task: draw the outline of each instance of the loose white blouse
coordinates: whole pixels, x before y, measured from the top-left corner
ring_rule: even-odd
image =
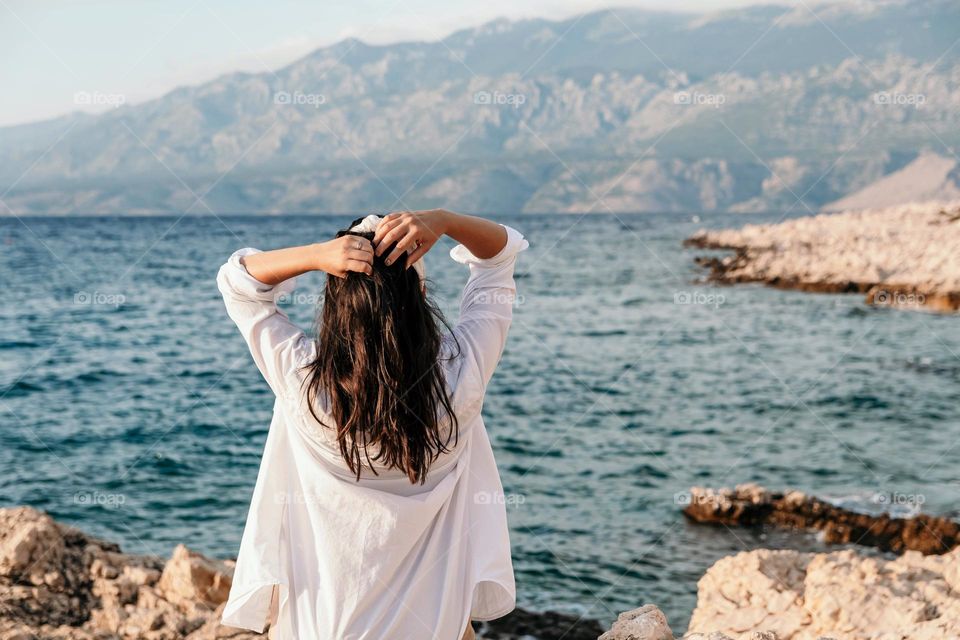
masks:
[[[503,490],[481,413],[485,389],[500,359],[510,325],[515,294],[514,269],[517,254],[529,245],[520,233],[507,226],[508,242],[494,258],[478,259],[460,244],[449,252],[454,260],[469,266],[470,275],[462,295],[459,319],[441,352],[452,353],[454,336],[461,349],[460,357],[441,360],[461,434],[456,448],[442,455],[431,467],[425,485],[413,484],[399,470],[364,471],[359,482],[343,461],[334,434],[314,419],[306,403],[303,366],[315,356],[315,344],[276,306],[277,297],[294,289],[293,279],[272,287],[252,278],[240,261],[255,249],[238,250],[220,269],[217,281],[228,311],[247,343],[256,364],[277,398],[244,531],[230,594],[222,616],[222,624],[261,632],[267,623],[275,587],[280,605],[272,634],[285,640],[459,640],[469,620],[493,620],[513,610],[516,601]]]

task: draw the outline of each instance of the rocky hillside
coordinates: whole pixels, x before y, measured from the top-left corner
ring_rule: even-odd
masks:
[[[231,75],[139,105],[125,105],[101,116],[73,115],[50,122],[0,129],[0,184],[13,185],[3,200],[15,213],[286,212],[341,212],[443,204],[475,212],[565,212],[814,209],[858,193],[878,193],[870,186],[912,166],[911,185],[919,172],[925,198],[957,190],[958,176],[949,149],[960,141],[960,47],[952,47],[960,24],[960,4],[947,0],[918,3],[886,0],[751,7],[717,14],[695,15],[622,9],[601,11],[559,22],[543,20],[499,21],[450,35],[441,41],[372,46],[353,39],[323,48],[276,72]],[[77,96],[79,103],[97,100],[97,86]],[[940,162],[915,162],[935,155]]]

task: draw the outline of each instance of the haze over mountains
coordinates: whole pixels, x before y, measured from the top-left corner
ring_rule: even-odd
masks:
[[[79,114],[41,123],[0,129],[0,211],[19,215],[61,213],[351,212],[441,206],[482,213],[525,212],[739,211],[798,210],[893,203],[919,197],[957,197],[960,172],[954,150],[960,142],[960,5],[952,0],[755,7],[703,16],[625,9],[600,11],[564,21],[496,21],[432,42],[371,46],[352,39],[321,49],[274,73],[228,75],[203,85],[178,89],[156,100],[94,116]],[[105,99],[93,89],[79,100]]]

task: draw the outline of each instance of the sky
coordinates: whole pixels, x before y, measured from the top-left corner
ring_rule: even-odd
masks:
[[[317,48],[353,36],[372,43],[439,39],[458,29],[474,26],[498,17],[519,18],[532,17],[563,18],[608,6],[705,12],[761,3],[756,0],[561,0],[268,0],[0,0],[0,126],[43,120],[76,111],[96,112],[157,97],[178,86],[201,83],[231,71],[264,71],[285,65]]]

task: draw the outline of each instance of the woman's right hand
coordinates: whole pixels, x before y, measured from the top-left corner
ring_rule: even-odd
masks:
[[[394,250],[385,259],[386,264],[390,265],[406,253],[407,256],[405,266],[410,267],[431,249],[445,232],[449,218],[456,215],[441,209],[394,213],[388,214],[379,224],[374,239],[377,255],[381,255],[396,242]]]
[[[390,213],[378,226],[374,239],[377,254],[381,255],[396,242],[396,247],[386,258],[387,264],[391,264],[406,252],[407,256],[406,267],[410,266],[430,250],[443,235],[447,235],[466,246],[473,255],[482,259],[491,258],[503,249],[507,241],[507,233],[503,226],[486,219],[452,212],[444,209],[434,209],[414,212]]]
[[[365,238],[354,235],[345,235],[318,245],[318,269],[337,277],[345,277],[350,272],[357,272],[372,275],[373,271],[374,250],[371,242]]]

